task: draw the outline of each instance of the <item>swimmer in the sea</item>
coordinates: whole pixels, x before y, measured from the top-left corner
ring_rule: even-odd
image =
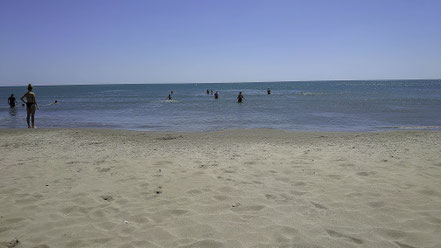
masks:
[[[58,101],[56,100],[52,103],[50,103],[46,105],[42,105],[45,106],[49,106],[58,104]]]
[[[26,104],[27,115],[26,120],[27,120],[28,128],[35,128],[34,119],[36,109],[39,109],[36,99],[36,96],[34,92],[32,92],[33,87],[32,86],[30,83],[28,86],[28,92],[26,93],[20,98],[22,102]],[[22,99],[26,98],[26,102]],[[31,127],[30,121],[32,122],[32,126]]]
[[[11,95],[8,99],[8,103],[10,107],[10,108],[14,108],[16,104],[16,99],[12,93]]]
[[[172,100],[172,97],[170,93],[168,96],[168,100]]]
[[[269,87],[267,90],[267,94],[270,95],[271,93],[271,91]]]
[[[214,95],[215,99],[218,99],[219,98],[219,94],[217,90]]]
[[[244,98],[244,95],[243,97],[242,92],[239,92],[239,93],[237,97],[237,101],[238,103],[242,103]]]

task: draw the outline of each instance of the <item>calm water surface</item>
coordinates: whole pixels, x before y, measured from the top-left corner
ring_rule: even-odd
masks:
[[[36,126],[41,127],[82,127],[169,131],[208,131],[226,129],[251,128],[268,128],[292,130],[327,131],[378,131],[394,129],[441,129],[441,80],[398,80],[394,81],[339,81],[293,82],[237,83],[203,84],[88,85],[84,86],[41,86],[35,85],[34,89],[40,109],[36,114]],[[15,110],[10,110],[6,100],[12,92],[18,100],[26,91],[26,84],[22,87],[0,87],[0,98],[3,102],[0,107],[0,128],[23,128],[27,126],[25,121],[26,109],[19,104]],[[220,99],[215,100],[213,95],[205,94],[206,89],[219,90]],[[236,97],[239,91],[243,92],[245,98],[242,104],[236,103]],[[173,101],[166,101],[170,90],[174,90]],[[272,95],[265,94],[267,87],[271,88]],[[59,104],[49,105],[57,99]]]

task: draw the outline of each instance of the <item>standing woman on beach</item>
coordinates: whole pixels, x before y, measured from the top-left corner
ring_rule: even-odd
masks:
[[[35,128],[34,121],[34,117],[36,109],[39,109],[36,99],[35,93],[33,92],[32,91],[33,88],[31,84],[29,84],[28,87],[28,92],[26,93],[20,98],[22,102],[26,104],[27,114],[26,121],[27,119],[28,128]],[[30,124],[30,118],[32,122],[32,127]],[[26,98],[26,102],[22,99]]]

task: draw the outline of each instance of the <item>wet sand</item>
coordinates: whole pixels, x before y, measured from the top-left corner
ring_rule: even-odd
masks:
[[[75,129],[2,129],[0,133],[0,247],[249,247],[389,247],[394,248],[441,247],[441,131],[399,131],[376,133],[330,133],[298,132],[256,129],[198,133],[173,133]]]

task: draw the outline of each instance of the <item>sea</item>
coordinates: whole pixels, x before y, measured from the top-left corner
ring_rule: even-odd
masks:
[[[150,131],[212,131],[230,129],[242,129],[261,128],[308,131],[340,131],[349,132],[382,131],[402,129],[441,129],[441,80],[382,80],[346,81],[309,81],[275,82],[160,84],[123,84],[46,86],[34,85],[34,89],[40,109],[36,111],[35,120],[37,128],[96,128]],[[26,107],[22,106],[19,98],[26,92],[27,85],[16,87],[0,87],[0,128],[26,128]],[[18,104],[15,109],[10,109],[6,101],[12,92],[17,99]],[[215,99],[211,93],[207,95],[206,90],[219,91],[219,99]],[[243,103],[237,103],[236,97],[240,91],[244,96]],[[172,90],[172,100],[166,99]],[[267,88],[271,89],[271,94],[267,95]]]

